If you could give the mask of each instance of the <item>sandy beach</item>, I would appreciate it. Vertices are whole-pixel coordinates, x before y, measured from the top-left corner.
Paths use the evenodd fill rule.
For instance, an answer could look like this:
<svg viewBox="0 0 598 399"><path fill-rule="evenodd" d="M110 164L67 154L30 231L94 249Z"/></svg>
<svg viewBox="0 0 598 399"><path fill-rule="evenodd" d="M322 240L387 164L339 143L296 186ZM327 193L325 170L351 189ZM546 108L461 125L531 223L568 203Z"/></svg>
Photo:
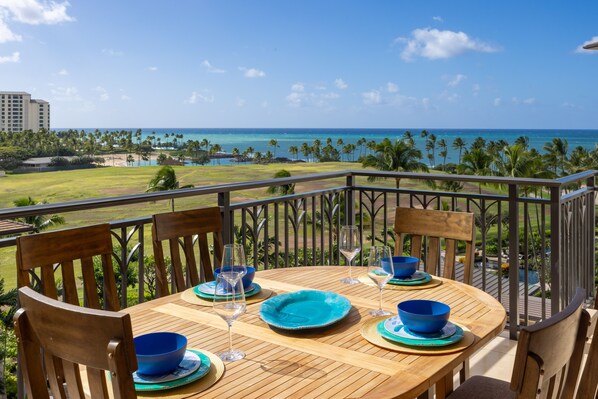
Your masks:
<svg viewBox="0 0 598 399"><path fill-rule="evenodd" d="M121 153L117 154L109 154L101 156L105 159L105 166L125 167L129 166L126 161L127 155L126 153ZM149 160L155 162L159 154L160 153L154 152L149 155ZM131 166L137 166L138 156L133 154L132 155L135 160Z"/></svg>

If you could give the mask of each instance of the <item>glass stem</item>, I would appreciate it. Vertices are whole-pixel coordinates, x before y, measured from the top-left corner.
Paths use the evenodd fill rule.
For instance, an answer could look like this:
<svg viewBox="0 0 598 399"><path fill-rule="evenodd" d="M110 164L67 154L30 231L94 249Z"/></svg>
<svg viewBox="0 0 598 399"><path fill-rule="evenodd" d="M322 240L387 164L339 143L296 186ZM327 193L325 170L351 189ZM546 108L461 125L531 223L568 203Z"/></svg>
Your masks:
<svg viewBox="0 0 598 399"><path fill-rule="evenodd" d="M383 291L381 287L379 290L380 294L379 292L379 310L382 310L381 303L382 305L382 293Z"/></svg>
<svg viewBox="0 0 598 399"><path fill-rule="evenodd" d="M228 324L229 341L229 352L232 352L232 337L231 324Z"/></svg>
<svg viewBox="0 0 598 399"><path fill-rule="evenodd" d="M348 261L349 265L349 278L352 279L352 259Z"/></svg>

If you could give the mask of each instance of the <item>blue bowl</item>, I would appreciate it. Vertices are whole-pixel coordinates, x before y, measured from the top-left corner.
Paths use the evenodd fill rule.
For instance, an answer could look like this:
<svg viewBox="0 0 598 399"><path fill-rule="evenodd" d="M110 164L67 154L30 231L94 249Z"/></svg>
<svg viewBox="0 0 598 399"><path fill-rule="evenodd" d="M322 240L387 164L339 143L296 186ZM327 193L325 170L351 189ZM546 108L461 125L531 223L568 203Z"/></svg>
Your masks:
<svg viewBox="0 0 598 399"><path fill-rule="evenodd" d="M183 335L172 332L156 332L138 336L134 338L134 343L138 364L138 372L142 374L151 375L156 375L167 374L176 368L180 364L184 357L187 345L187 338Z"/></svg>
<svg viewBox="0 0 598 399"><path fill-rule="evenodd" d="M392 258L394 269L394 278L405 278L409 277L415 273L419 263L419 259L414 257L406 256L393 256ZM391 267L389 262L389 258L382 258L381 262L383 269L389 273L391 272Z"/></svg>
<svg viewBox="0 0 598 399"><path fill-rule="evenodd" d="M242 277L243 287L246 292L251 285L255 276L256 269L254 267L248 266L245 268L247 269L247 273ZM216 280L218 276L221 272L222 268L218 268L214 270L214 277ZM232 267L232 272L236 272L235 267ZM231 271L230 268L227 268L226 271Z"/></svg>
<svg viewBox="0 0 598 399"><path fill-rule="evenodd" d="M398 314L403 324L411 331L418 333L434 333L439 331L448 323L451 307L441 302L426 300L407 300L398 304Z"/></svg>

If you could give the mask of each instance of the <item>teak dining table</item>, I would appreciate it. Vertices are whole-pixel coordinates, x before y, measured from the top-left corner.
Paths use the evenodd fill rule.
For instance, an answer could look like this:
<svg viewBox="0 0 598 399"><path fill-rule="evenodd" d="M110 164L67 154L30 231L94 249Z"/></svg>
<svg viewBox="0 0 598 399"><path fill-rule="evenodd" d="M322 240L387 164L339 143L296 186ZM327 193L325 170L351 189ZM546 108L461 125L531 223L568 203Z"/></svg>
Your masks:
<svg viewBox="0 0 598 399"><path fill-rule="evenodd" d="M277 294L309 289L337 292L350 300L352 307L348 315L337 323L317 330L292 332L273 329L259 318L260 303L247 304L247 312L233 323L233 347L246 353L245 359L228 363L221 379L208 389L198 393L187 393L178 397L206 398L416 398L436 385L436 394L439 399L452 390L453 370L502 331L506 321L506 310L496 299L476 288L459 282L435 277L440 284L427 289L407 290L387 285L383 293L383 307L396 314L398 302L409 299L430 299L444 302L451 306L450 320L469 329L474 336L473 343L464 349L450 354L419 355L390 350L372 344L361 335L361 326L373 318L367 312L378 307L378 288L365 284L346 285L339 281L348 274L348 268L339 266L315 266L266 270L257 272L254 281ZM131 314L134 335L157 331L174 331L188 336L188 348L196 348L214 353L228 349L227 324L208 306L198 306L184 300L179 293L133 306L124 310ZM353 275L365 272L364 268L353 266ZM163 392L177 398L177 389Z"/></svg>

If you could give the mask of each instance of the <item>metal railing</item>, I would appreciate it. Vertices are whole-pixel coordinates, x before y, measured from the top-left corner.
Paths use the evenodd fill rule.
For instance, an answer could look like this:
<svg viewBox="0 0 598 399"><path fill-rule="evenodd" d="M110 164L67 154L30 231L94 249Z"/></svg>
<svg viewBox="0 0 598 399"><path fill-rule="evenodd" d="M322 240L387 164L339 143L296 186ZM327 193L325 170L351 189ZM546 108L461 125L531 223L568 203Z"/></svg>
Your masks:
<svg viewBox="0 0 598 399"><path fill-rule="evenodd" d="M362 245L368 246L378 242L393 244L394 209L399 206L474 212L478 234L474 285L496 297L508 310L511 337L516 337L518 327L557 312L567 304L578 285L594 296L596 178L598 171L589 171L559 179L529 179L438 174L381 172L365 170L348 171L314 174L296 177L210 186L170 191L15 208L0 209L0 219L11 219L34 215L47 215L193 197L208 197L221 208L223 221L223 237L225 242L237 241L245 245L249 259L254 265L265 268L336 264L343 263L337 244L338 231L343 223L360 225ZM138 278L137 299L143 301L149 288L146 283L145 249L148 238L151 214L137 219L110 221L113 234L120 247L115 259L123 278L121 288L122 305L127 306L127 268L135 263ZM332 180L334 187L308 191L282 196L235 202L233 196L247 191L280 185L323 182L329 185ZM452 187L469 184L468 190L455 192L436 188L438 182L453 182ZM0 249L15 246L15 238L0 239ZM373 182L393 178L397 183L394 187ZM362 252L356 263L363 264L366 256ZM482 186L491 187L482 193Z"/></svg>

